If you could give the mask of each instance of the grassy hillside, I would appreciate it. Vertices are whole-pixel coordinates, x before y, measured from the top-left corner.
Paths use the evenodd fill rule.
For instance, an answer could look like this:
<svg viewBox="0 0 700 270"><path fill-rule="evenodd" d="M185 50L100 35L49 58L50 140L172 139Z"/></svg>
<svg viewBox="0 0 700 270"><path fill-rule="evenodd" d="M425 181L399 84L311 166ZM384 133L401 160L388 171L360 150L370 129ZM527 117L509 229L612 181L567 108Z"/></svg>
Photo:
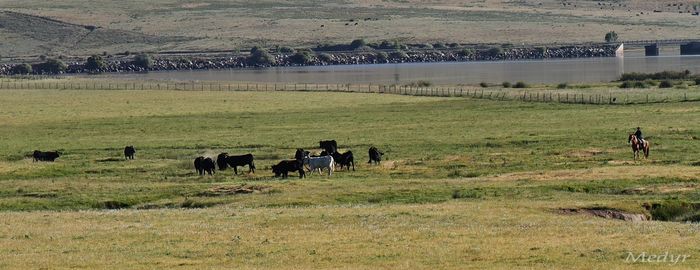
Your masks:
<svg viewBox="0 0 700 270"><path fill-rule="evenodd" d="M697 38L698 18L689 13L700 9L699 2L666 0L652 2L639 0L611 1L590 1L586 0L462 1L449 0L431 1L336 0L328 1L192 1L168 0L119 2L102 0L96 1L77 0L71 1L8 0L0 4L0 9L59 20L65 23L103 27L97 33L110 33L81 40L83 30L71 28L65 31L63 23L51 24L41 28L34 27L45 23L42 18L33 18L25 24L13 24L14 16L0 16L0 22L3 26L0 36L5 42L0 48L2 56L51 54L84 55L106 51L113 54L129 51L188 49L200 50L249 48L252 44L302 46L330 43L347 43L356 38L372 40L396 40L417 43L436 42L483 43L537 43L602 41L605 33L614 29L625 40L679 38Z"/></svg>
<svg viewBox="0 0 700 270"><path fill-rule="evenodd" d="M630 222L569 213L561 209L601 208L650 215L642 204L670 201L699 202L700 108L696 102L620 106L524 103L520 102L347 93L277 92L3 90L0 94L0 240L0 268L55 267L78 268L314 268L327 267L374 268L572 268L577 269L658 267L666 264L625 262L629 252L686 254L692 257L673 266L691 269L700 267L700 253L696 246L697 224L658 221ZM280 160L292 158L296 147L316 151L318 140L337 139L341 149L355 152L358 171L283 180L273 178L269 166ZM229 170L205 177L196 176L191 161L198 155L213 156L223 151L255 154L258 172L235 176ZM626 134L641 125L652 144L651 159L633 162ZM34 163L28 156L34 149L63 151L64 155L54 163ZM387 152L387 160L377 167L365 164L370 144ZM122 160L122 148L130 143L137 147L136 161Z"/></svg>

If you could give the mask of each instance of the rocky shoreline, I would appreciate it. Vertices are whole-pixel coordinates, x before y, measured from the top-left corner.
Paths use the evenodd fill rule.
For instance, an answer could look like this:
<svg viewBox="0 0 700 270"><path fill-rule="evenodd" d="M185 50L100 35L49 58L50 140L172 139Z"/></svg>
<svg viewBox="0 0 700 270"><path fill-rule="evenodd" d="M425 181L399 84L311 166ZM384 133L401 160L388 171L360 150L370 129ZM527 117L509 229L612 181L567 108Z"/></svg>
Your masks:
<svg viewBox="0 0 700 270"><path fill-rule="evenodd" d="M194 70L248 68L339 65L402 63L490 61L573 58L610 57L615 56L616 45L582 45L550 48L541 47L494 49L481 50L473 49L464 49L393 51L377 51L327 52L309 52L307 58L301 60L292 53L271 54L272 60L267 64L252 63L247 55L240 55L225 57L192 57L156 56L152 58L152 63L149 68L138 64L128 57L117 59L105 58L105 67L98 70L87 69L84 61L67 63L67 67L63 73L68 74L132 72ZM2 64L0 68L0 75L18 75L14 64ZM41 75L50 75L37 67L42 64L33 64L32 74Z"/></svg>

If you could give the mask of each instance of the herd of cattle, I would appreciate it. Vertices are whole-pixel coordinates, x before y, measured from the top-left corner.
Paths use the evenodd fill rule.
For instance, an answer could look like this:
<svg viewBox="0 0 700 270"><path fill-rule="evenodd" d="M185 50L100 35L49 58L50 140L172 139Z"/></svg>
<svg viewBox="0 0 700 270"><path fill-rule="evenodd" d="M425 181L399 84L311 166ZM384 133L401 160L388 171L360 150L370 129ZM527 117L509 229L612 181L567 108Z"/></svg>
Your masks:
<svg viewBox="0 0 700 270"><path fill-rule="evenodd" d="M297 149L293 160L283 160L272 166L272 171L276 177L287 178L290 172L299 172L299 178L305 178L307 169L310 173L316 171L320 174L323 169L327 170L330 177L337 166L343 168L355 170L355 163L352 151L348 151L344 153L339 153L337 143L334 139L328 141L319 141L319 147L324 150L318 155L314 155L309 152L302 149ZM249 166L249 173L254 173L256 168L253 154L237 155L230 155L227 153L222 153L217 156L216 161L209 157L199 156L194 161L194 165L196 170L199 175L214 174L217 166L222 171L231 166L237 176L239 167ZM57 151L42 152L36 149L33 153L33 161L46 161L53 162L62 154ZM371 146L368 151L369 159L368 163L380 164L383 154L377 147ZM136 151L133 146L126 146L124 150L124 155L126 159L134 159Z"/></svg>

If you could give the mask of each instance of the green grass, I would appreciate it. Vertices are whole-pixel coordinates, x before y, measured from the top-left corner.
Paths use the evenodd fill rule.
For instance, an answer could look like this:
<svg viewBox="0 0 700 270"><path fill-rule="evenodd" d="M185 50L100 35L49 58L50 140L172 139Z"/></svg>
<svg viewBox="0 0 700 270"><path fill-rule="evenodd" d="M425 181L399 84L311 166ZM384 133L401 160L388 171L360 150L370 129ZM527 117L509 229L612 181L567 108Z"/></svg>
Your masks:
<svg viewBox="0 0 700 270"><path fill-rule="evenodd" d="M695 220L689 204L699 202L700 108L697 102L665 103L621 106L562 104L351 93L292 92L2 90L0 101L0 220L0 268L59 266L85 268L158 268L174 266L201 268L235 265L245 268L291 268L286 262L296 260L299 267L402 268L408 263L419 268L549 268L652 267L623 261L628 252L675 252L700 257L692 239L698 236L695 224L655 221L638 224L580 215L560 215L559 208L602 207L649 214L643 204L669 202L655 211L659 217L668 214L670 220ZM282 159L291 159L297 147L317 152L318 140L336 139L341 149L355 152L357 171L338 171L331 177L314 174L303 180L293 177L284 180L273 178L269 167ZM205 177L196 176L191 160L200 155L214 156L220 152L255 154L258 172L234 176L229 170ZM641 126L652 146L650 159L634 162L626 138L635 126ZM56 163L35 163L28 157L34 149L63 151ZM368 147L374 144L387 154L381 165L366 165ZM124 145L136 146L136 161L122 160ZM696 268L700 261L693 258L680 267ZM235 192L242 187L253 193Z"/></svg>

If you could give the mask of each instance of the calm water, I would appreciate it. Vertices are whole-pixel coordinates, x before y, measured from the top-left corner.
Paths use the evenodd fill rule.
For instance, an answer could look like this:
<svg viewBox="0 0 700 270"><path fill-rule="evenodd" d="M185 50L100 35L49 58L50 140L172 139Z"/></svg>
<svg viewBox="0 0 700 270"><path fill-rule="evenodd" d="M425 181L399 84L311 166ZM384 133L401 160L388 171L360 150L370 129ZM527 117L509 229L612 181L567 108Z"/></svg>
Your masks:
<svg viewBox="0 0 700 270"><path fill-rule="evenodd" d="M429 81L435 84L475 84L482 82L499 83L505 81L523 81L531 83L556 83L560 82L581 83L604 82L615 80L624 72L655 72L667 70L683 71L687 69L694 73L700 73L700 56L665 56L657 57L627 56L623 58L599 58L544 60L486 62L458 62L358 65L298 67L284 67L260 69L247 69L153 72L145 74L132 74L106 75L111 76L145 79L166 80L235 81L285 83L325 83L334 84L357 83L373 83L388 84L413 82L421 80Z"/></svg>

